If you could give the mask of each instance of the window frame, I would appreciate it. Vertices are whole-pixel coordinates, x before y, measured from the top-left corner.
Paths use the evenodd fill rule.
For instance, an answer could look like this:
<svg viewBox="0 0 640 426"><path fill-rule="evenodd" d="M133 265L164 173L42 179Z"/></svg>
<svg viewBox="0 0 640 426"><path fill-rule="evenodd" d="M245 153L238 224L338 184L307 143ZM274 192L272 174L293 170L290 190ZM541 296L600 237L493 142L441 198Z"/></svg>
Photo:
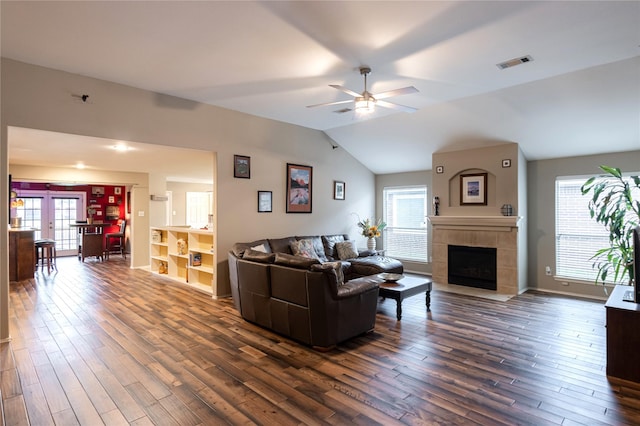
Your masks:
<svg viewBox="0 0 640 426"><path fill-rule="evenodd" d="M382 199L383 220L387 225L383 231L383 246L387 255L401 260L418 263L425 264L429 263L430 236L428 223L429 205L428 201L429 193L429 187L425 184L386 186L382 190L383 200ZM391 191L399 192L404 190L408 192L418 190L424 190L423 207L424 216L421 227L402 227L394 226L390 217L387 202L388 193ZM390 241L391 235L395 229L406 231L410 234L419 235L424 233L424 248L422 256L407 256L401 253L399 254L395 252L389 247L392 245Z"/></svg>

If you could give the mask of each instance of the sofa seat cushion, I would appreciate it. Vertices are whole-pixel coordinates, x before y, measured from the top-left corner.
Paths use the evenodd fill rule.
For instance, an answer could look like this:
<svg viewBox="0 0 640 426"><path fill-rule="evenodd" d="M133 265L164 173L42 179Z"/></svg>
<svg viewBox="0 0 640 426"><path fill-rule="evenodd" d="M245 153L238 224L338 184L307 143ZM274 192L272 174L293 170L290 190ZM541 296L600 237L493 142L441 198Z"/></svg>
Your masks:
<svg viewBox="0 0 640 426"><path fill-rule="evenodd" d="M403 274L403 266L400 261L389 257L376 255L376 256L361 257L353 259L350 259L351 267L351 272L355 275L364 276L373 275L381 273L394 273Z"/></svg>

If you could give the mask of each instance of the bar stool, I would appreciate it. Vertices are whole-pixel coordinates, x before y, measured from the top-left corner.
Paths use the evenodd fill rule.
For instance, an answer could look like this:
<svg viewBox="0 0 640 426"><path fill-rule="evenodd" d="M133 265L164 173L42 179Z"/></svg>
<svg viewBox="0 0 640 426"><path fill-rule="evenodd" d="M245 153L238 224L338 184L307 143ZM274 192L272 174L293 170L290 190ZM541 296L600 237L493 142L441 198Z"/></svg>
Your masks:
<svg viewBox="0 0 640 426"><path fill-rule="evenodd" d="M56 249L56 244L55 240L49 239L41 239L35 241L36 261L36 271L39 265L43 269L46 262L48 275L50 274L52 269L57 271L56 260L57 256Z"/></svg>
<svg viewBox="0 0 640 426"><path fill-rule="evenodd" d="M107 233L105 236L106 248L105 252L106 254L106 258L109 259L109 254L113 252L120 252L122 256L126 259L125 244L125 239L126 221L122 219L119 224L119 232L113 233Z"/></svg>

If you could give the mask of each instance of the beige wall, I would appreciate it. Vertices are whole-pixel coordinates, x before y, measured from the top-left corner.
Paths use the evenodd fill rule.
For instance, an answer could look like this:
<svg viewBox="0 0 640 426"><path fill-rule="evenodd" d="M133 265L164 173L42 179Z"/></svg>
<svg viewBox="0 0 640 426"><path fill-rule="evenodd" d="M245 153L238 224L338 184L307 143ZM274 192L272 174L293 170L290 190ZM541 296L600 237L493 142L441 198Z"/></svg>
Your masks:
<svg viewBox="0 0 640 426"><path fill-rule="evenodd" d="M605 165L619 167L623 172L636 173L640 171L640 150L631 152L532 161L528 163L528 198L529 202L528 213L528 258L529 268L528 275L529 287L554 292L575 294L606 299L603 286L586 283L567 282L564 286L561 281L556 281L553 276L545 276L545 267L550 265L553 275L556 271L555 260L555 181L558 176L584 176L586 181L588 177L600 174L599 165Z"/></svg>
<svg viewBox="0 0 640 426"><path fill-rule="evenodd" d="M499 145L458 151L437 152L432 155L433 171L433 186L432 195L440 197L440 215L445 216L501 216L500 208L504 204L511 204L514 209L514 215L524 216L520 210L518 193L520 153L518 145L514 143L504 143ZM487 206L460 205L460 174L477 173L484 172L488 173L487 184ZM507 168L502 167L502 160L510 160L511 166ZM443 173L439 174L434 171L440 166L444 168Z"/></svg>
<svg viewBox="0 0 640 426"><path fill-rule="evenodd" d="M213 192L213 186L209 184L196 183L174 182L168 181L166 187L166 189L172 192L173 203L172 214L172 225L181 225L186 224L186 192Z"/></svg>
<svg viewBox="0 0 640 426"><path fill-rule="evenodd" d="M122 140L206 150L216 153L217 180L215 184L217 233L218 281L213 295L224 296L230 294L228 283L227 252L234 242L291 235L344 232L355 236L357 232L353 212L365 216L374 210L374 174L342 149L333 149L327 136L321 132L112 83L26 64L2 58L1 122L3 151L1 162L6 169L7 162L6 141L8 125ZM313 166L313 214L285 214L285 171L287 162ZM251 179L233 179L233 154L251 155ZM273 190L273 214L257 213L257 190ZM334 179L347 182L346 201L332 199ZM89 93L93 101L90 106L75 102L69 93ZM9 217L2 217L2 243L6 245L6 228ZM9 287L4 272L0 283L3 292ZM7 173L2 173L2 191L7 191ZM3 255L1 267L8 262Z"/></svg>

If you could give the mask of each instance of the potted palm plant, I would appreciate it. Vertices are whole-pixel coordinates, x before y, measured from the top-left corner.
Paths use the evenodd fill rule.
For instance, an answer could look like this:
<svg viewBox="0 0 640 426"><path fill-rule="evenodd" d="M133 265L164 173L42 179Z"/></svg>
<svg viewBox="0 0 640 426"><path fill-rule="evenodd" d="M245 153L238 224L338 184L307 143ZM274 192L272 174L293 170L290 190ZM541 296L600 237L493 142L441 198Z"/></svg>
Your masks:
<svg viewBox="0 0 640 426"><path fill-rule="evenodd" d="M634 200L634 195L639 198L640 190L640 176L623 177L620 169L603 165L599 167L605 174L589 178L583 185L581 189L583 195L590 195L589 208L591 217L604 226L609 231L609 247L599 249L592 258L594 262L593 267L598 269L596 283L600 282L604 284L612 273L614 283L628 276L628 284L631 285L633 281L633 253L632 236L633 230L640 222L640 200Z"/></svg>

